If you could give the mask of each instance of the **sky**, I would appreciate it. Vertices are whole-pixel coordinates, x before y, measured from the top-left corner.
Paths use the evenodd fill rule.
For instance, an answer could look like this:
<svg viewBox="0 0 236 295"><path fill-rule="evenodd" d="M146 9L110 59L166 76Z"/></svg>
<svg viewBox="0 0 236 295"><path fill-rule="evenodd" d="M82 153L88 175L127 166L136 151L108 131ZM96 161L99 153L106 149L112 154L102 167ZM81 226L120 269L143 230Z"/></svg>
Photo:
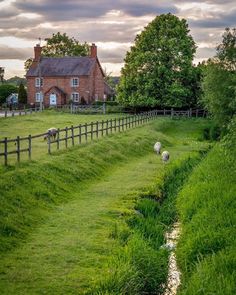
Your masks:
<svg viewBox="0 0 236 295"><path fill-rule="evenodd" d="M34 57L33 48L39 41L39 37L43 40L54 33L61 32L75 38L81 42L95 43L98 48L98 57L104 70L113 76L119 76L126 53L132 45L136 35L142 31L144 27L158 15L165 13L171 13L187 20L190 31L198 47L194 61L196 63L214 56L216 46L221 42L223 33L226 27L236 28L236 0L200 0L196 1L180 0L172 0L168 1L158 0L73 0L0 0L0 66L5 67L5 79L16 75L24 77L24 61L30 57Z"/></svg>

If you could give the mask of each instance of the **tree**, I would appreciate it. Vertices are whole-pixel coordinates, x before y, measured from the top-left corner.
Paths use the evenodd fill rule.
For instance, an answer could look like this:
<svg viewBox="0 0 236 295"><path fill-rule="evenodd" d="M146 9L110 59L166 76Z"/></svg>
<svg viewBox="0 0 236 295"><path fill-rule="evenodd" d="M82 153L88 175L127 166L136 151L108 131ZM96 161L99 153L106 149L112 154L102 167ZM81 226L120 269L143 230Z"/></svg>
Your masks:
<svg viewBox="0 0 236 295"><path fill-rule="evenodd" d="M4 68L2 67L0 67L0 82L3 83L4 79Z"/></svg>
<svg viewBox="0 0 236 295"><path fill-rule="evenodd" d="M18 88L16 86L8 84L2 84L4 85L0 85L0 103L4 103L6 102L6 98L12 93L16 93L18 92Z"/></svg>
<svg viewBox="0 0 236 295"><path fill-rule="evenodd" d="M118 100L125 105L136 106L166 106L181 107L189 105L189 99L193 94L192 84L188 82L194 79L195 74L192 62L196 47L192 37L189 34L188 26L185 19L181 20L177 17L169 13L158 16L135 38L135 44L127 54L125 60L125 65L121 73L120 83L118 87Z"/></svg>
<svg viewBox="0 0 236 295"><path fill-rule="evenodd" d="M25 88L22 82L21 82L19 86L18 93L18 103L22 104L26 104L27 102L27 93Z"/></svg>
<svg viewBox="0 0 236 295"><path fill-rule="evenodd" d="M231 119L236 113L236 44L236 38L235 29L231 30L227 27L222 37L223 39L221 44L217 46L215 58L211 59L206 66L204 72L204 76L202 84L203 94L202 100L205 107L212 115L216 123L223 128L226 126Z"/></svg>
<svg viewBox="0 0 236 295"><path fill-rule="evenodd" d="M60 32L55 33L57 34L53 34L51 38L49 38L45 39L46 43L42 50L42 56L53 57L75 56L84 56L88 55L89 51L89 46L86 42L82 44L77 40L73 37L71 38L65 33L61 34ZM28 58L30 59L27 59L24 66L25 66L25 70L28 70L31 64L32 64L33 58Z"/></svg>

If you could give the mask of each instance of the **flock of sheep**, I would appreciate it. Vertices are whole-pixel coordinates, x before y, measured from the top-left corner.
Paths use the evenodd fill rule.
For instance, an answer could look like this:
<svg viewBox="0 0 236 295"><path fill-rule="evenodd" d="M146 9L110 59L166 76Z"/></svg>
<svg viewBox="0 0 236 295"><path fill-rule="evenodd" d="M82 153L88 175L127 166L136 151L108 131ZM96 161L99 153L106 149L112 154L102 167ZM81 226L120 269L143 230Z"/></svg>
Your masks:
<svg viewBox="0 0 236 295"><path fill-rule="evenodd" d="M162 159L164 163L168 162L168 161L170 157L170 155L168 151L163 151L161 155ZM160 142L156 142L154 146L154 151L159 155L161 152L161 144Z"/></svg>

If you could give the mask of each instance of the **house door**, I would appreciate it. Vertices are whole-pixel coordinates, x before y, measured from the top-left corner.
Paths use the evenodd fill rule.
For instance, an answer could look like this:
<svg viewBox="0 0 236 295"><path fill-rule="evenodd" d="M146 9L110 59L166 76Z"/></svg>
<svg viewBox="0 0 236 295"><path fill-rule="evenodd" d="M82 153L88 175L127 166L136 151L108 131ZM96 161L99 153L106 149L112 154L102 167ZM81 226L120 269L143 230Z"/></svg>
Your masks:
<svg viewBox="0 0 236 295"><path fill-rule="evenodd" d="M51 93L50 96L50 105L57 105L57 95L55 93Z"/></svg>

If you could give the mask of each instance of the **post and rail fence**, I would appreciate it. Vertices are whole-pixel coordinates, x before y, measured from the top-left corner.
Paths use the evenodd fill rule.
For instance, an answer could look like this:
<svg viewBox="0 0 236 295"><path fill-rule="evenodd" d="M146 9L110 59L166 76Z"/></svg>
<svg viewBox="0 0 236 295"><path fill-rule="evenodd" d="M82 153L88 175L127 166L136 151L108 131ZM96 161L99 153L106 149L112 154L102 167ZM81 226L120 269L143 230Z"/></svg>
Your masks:
<svg viewBox="0 0 236 295"><path fill-rule="evenodd" d="M31 135L24 137L17 136L15 139L9 139L6 137L0 141L0 158L3 157L3 163L6 167L9 163L9 155L16 155L16 160L19 164L22 158L22 153L26 154L31 161L32 156L32 150L38 148L32 143L36 143L42 146L43 139L47 138L47 151L49 155L54 150L58 150L61 148L67 148L76 144L81 144L113 133L120 132L142 125L160 116L169 116L172 118L185 117L189 118L190 117L207 116L204 110L198 110L176 111L173 109L169 110L154 110L137 114L120 117L113 119L105 120L82 124L61 129L57 129L55 137L47 135L49 133L44 133L36 135ZM37 143L36 140L38 139L42 139Z"/></svg>
<svg viewBox="0 0 236 295"><path fill-rule="evenodd" d="M0 110L0 118L5 118L17 116L26 115L36 113L41 111L39 107L35 107L33 108L26 109L12 110Z"/></svg>

